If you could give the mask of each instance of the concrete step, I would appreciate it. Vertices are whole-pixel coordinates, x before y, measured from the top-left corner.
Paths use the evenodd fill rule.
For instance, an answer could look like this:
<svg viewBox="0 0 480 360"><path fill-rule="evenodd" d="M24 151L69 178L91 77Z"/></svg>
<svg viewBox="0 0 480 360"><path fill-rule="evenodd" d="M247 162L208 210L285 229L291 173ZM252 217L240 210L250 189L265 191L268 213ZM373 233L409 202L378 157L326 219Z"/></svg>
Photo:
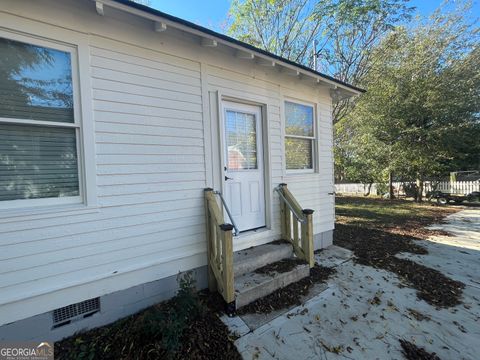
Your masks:
<svg viewBox="0 0 480 360"><path fill-rule="evenodd" d="M255 270L268 264L276 262L286 258L292 257L293 252L292 245L286 242L274 242L235 252L233 258L235 278L237 277Z"/></svg>
<svg viewBox="0 0 480 360"><path fill-rule="evenodd" d="M274 271L266 273L261 273L253 271L242 275L235 278L236 308L240 308L258 299L268 295L281 288L298 281L305 277L309 276L310 271L308 264L303 264L303 263L294 266L292 270L285 272Z"/></svg>

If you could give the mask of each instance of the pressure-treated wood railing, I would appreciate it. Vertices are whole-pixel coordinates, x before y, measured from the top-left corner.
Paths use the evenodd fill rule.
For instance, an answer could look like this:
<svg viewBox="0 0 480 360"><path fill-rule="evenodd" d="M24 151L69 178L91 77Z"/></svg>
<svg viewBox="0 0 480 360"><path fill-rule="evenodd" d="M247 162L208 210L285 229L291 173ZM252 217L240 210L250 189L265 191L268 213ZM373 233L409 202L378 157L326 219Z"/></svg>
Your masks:
<svg viewBox="0 0 480 360"><path fill-rule="evenodd" d="M223 212L217 201L213 189L207 188L205 191L206 234L208 247L208 282L210 291L218 291L227 303L227 310L234 311L235 307L234 302L235 298L234 285L233 258L233 236L232 231L234 227L230 224L224 222Z"/></svg>
<svg viewBox="0 0 480 360"><path fill-rule="evenodd" d="M280 196L281 223L282 237L292 243L294 252L297 257L306 261L312 269L315 263L314 257L313 236L313 210L309 209L303 209L288 189L286 184L280 184L276 189Z"/></svg>

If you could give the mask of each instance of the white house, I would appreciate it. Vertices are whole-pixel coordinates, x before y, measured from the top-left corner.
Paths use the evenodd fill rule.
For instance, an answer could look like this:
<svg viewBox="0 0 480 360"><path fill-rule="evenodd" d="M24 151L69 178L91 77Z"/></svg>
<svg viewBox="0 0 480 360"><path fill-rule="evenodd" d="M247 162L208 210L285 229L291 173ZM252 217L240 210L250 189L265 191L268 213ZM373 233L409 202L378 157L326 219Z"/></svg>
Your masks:
<svg viewBox="0 0 480 360"><path fill-rule="evenodd" d="M2 0L0 4L0 340L58 339L81 329L103 325L174 295L177 273L194 269L200 287L207 285L207 227L205 213L205 187L222 192L233 219L223 212L227 223L235 222L239 233L233 237L233 251L261 245L282 238L281 197L275 189L283 182L303 208L314 209L311 233L316 249L331 244L334 219L332 132L332 101L360 94L360 89L202 27L126 0Z"/></svg>

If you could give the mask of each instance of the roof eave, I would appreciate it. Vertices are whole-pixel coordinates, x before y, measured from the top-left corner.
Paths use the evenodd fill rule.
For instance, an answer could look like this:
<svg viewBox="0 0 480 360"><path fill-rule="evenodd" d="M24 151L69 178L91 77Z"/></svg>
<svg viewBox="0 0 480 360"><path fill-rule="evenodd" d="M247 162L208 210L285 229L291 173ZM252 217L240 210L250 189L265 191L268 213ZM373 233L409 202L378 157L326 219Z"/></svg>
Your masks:
<svg viewBox="0 0 480 360"><path fill-rule="evenodd" d="M148 19L154 22L153 29L156 31L163 31L170 27L190 33L211 42L212 46L218 44L233 48L235 50L252 54L252 58L257 58L266 61L272 61L286 69L311 78L319 84L341 92L343 97L350 97L359 95L365 92L365 90L336 79L332 77L291 61L248 44L209 29L174 16L167 14L155 9L134 2L129 0L91 0L96 3L97 13L101 7L101 15L104 15L103 5L127 12L134 15Z"/></svg>

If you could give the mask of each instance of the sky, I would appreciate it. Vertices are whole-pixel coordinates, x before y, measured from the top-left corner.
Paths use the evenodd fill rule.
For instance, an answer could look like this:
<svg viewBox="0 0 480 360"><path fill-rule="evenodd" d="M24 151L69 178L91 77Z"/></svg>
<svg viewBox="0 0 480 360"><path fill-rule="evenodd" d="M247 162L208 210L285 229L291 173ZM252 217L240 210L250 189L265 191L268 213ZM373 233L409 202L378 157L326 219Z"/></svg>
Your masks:
<svg viewBox="0 0 480 360"><path fill-rule="evenodd" d="M149 6L159 10L192 22L219 32L225 32L225 25L231 0L148 0ZM410 5L417 8L417 12L421 15L428 15L434 11L442 2L441 0L411 0ZM475 5L472 11L474 17L480 17L480 0L475 0Z"/></svg>

